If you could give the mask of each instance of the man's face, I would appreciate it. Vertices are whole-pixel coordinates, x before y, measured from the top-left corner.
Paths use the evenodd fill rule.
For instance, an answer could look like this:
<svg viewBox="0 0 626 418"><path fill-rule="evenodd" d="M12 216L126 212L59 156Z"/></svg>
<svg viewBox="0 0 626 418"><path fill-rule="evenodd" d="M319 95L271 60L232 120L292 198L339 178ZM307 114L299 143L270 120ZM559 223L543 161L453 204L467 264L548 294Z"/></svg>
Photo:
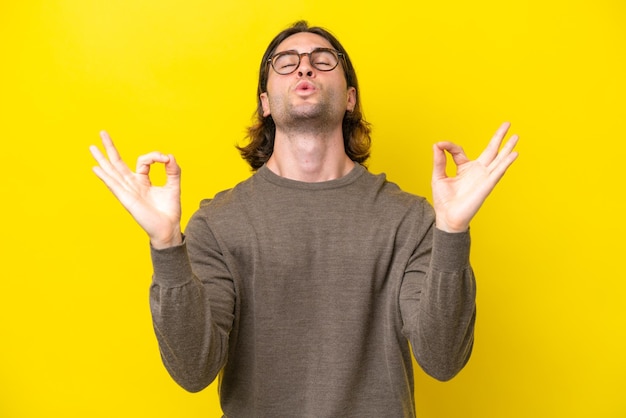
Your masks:
<svg viewBox="0 0 626 418"><path fill-rule="evenodd" d="M356 101L356 92L354 88L347 86L342 63L330 71L321 71L313 67L310 62L308 56L303 55L297 70L291 74L281 75L275 72L270 65L266 92L262 93L260 97L265 117L271 115L277 126L301 122L305 120L318 120L327 123L337 121L341 122L346 111L353 111ZM286 51L295 51L299 53L311 52L317 48L332 48L331 44L324 38L316 34L305 32L292 35L277 46L276 53Z"/></svg>

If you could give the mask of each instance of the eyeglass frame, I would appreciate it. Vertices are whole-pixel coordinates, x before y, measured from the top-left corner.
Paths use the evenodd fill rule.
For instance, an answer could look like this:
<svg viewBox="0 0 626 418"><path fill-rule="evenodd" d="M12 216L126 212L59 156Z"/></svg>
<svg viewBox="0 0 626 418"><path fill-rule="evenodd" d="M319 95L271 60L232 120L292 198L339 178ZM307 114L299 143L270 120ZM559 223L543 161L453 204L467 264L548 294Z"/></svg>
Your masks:
<svg viewBox="0 0 626 418"><path fill-rule="evenodd" d="M294 50L289 50L276 53L267 59L267 62L276 73L280 75L288 75L296 72L301 64L302 60L302 56L307 56L312 67L319 71L325 72L329 72L337 68L340 61L343 61L343 66L345 70L347 64L345 54L339 51L332 48L327 48L321 47L319 48L315 48L313 51L300 53ZM322 51L320 52L330 52L337 55L337 64L333 68L327 69L322 69L317 67L315 63L311 59L311 54ZM298 62L292 71L286 73L282 73L277 70L274 66L274 60L281 55L294 55L298 57Z"/></svg>

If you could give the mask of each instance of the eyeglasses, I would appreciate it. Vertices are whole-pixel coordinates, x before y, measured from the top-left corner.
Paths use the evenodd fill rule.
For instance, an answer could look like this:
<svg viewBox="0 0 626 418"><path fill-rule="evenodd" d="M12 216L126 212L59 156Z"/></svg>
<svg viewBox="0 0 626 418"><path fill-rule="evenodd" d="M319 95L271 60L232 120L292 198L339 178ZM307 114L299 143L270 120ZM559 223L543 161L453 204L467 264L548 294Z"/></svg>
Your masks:
<svg viewBox="0 0 626 418"><path fill-rule="evenodd" d="M277 53L268 60L274 70L281 75L286 75L295 72L299 67L302 56L308 56L309 61L314 68L320 71L331 71L337 67L339 62L339 57L345 60L344 54L333 49L327 48L317 48L311 52L300 53L291 50Z"/></svg>

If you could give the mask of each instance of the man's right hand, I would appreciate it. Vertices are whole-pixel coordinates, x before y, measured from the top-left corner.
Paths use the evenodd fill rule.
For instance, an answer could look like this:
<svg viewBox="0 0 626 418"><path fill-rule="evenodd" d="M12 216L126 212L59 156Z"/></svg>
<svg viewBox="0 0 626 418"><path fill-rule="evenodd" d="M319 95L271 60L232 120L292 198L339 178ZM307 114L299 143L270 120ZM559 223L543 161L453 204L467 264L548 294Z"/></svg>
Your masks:
<svg viewBox="0 0 626 418"><path fill-rule="evenodd" d="M101 179L137 222L149 235L152 246L157 249L165 248L181 244L182 238L180 225L181 215L180 190L180 182L181 170L172 155L165 155L158 152L153 152L140 156L137 161L136 172L132 172L121 158L109 135L104 131L100 134L107 157L105 157L98 147L91 145L90 150L98 165L93 168L94 173ZM166 183L161 187L152 185L149 175L151 164L160 163L164 164L166 173Z"/></svg>

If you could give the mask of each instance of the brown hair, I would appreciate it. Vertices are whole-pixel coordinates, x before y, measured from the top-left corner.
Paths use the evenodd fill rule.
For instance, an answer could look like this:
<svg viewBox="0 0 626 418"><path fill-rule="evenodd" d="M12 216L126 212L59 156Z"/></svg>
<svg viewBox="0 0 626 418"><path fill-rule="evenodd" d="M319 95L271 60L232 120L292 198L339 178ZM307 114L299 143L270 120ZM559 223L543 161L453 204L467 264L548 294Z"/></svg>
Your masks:
<svg viewBox="0 0 626 418"><path fill-rule="evenodd" d="M369 158L371 141L370 134L370 124L362 117L358 84L355 70L346 51L337 39L326 30L320 27L310 27L306 21L298 21L288 28L279 33L270 43L264 54L260 65L257 98L257 109L255 113L256 120L254 124L248 128L247 136L250 140L249 144L238 148L243 158L249 163L253 170L259 169L271 157L273 150L276 127L271 115L264 118L260 95L266 91L269 69L268 61L280 43L290 36L303 32L307 32L319 35L326 39L336 50L344 54L344 59L342 63L346 80L348 86L356 89L356 105L351 112L346 111L342 124L345 152L355 162L362 164Z"/></svg>

